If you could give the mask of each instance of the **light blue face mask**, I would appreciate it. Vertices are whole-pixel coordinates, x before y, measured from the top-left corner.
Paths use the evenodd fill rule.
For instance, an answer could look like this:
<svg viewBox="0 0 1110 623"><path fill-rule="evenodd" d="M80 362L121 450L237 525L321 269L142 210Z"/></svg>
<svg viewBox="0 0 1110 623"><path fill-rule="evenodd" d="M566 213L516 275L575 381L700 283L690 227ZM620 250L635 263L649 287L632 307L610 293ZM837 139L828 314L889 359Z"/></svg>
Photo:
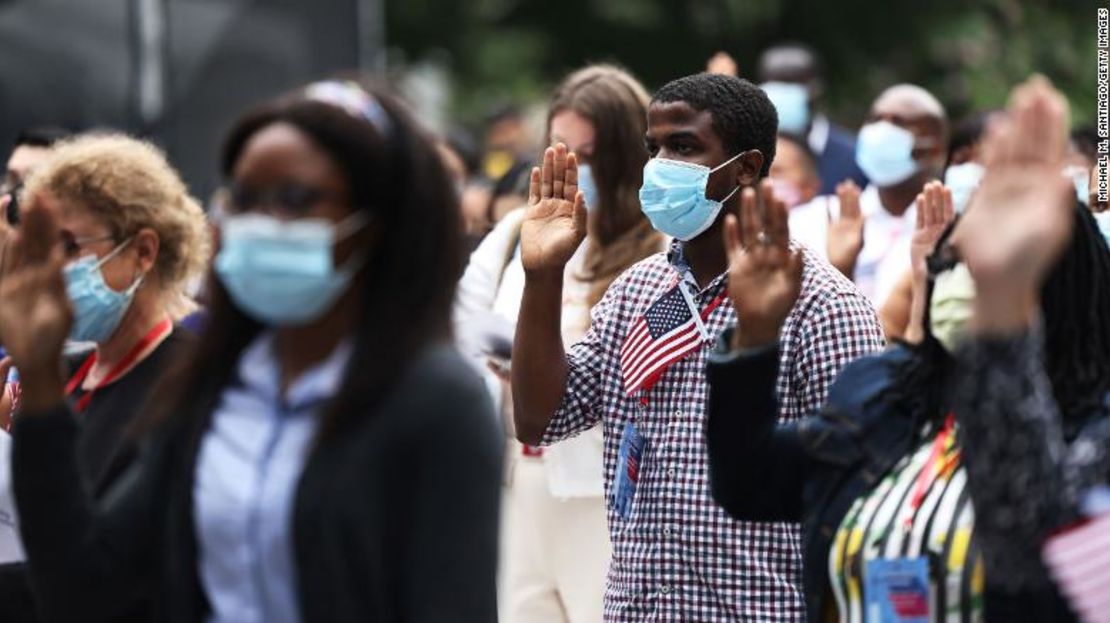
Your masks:
<svg viewBox="0 0 1110 623"><path fill-rule="evenodd" d="M871 182L880 187L889 187L904 181L919 171L919 164L913 159L914 135L910 131L886 121L878 121L864 126L859 133L856 149L856 162Z"/></svg>
<svg viewBox="0 0 1110 623"><path fill-rule="evenodd" d="M1089 188L1090 170L1084 167L1075 165L1069 165L1064 168L1063 175L1071 180L1076 191L1077 198L1080 203L1086 205L1090 202L1089 193Z"/></svg>
<svg viewBox="0 0 1110 623"><path fill-rule="evenodd" d="M365 259L366 255L357 253L343 267L335 268L333 260L333 245L360 230L369 220L365 212L359 210L337 225L323 219L301 219L285 222L271 216L259 214L246 214L227 217L221 225L221 247L214 264L215 271L235 304L248 315L264 324L274 326L294 326L308 324L322 316L345 291Z"/></svg>
<svg viewBox="0 0 1110 623"><path fill-rule="evenodd" d="M587 210L591 212L595 211L600 205L598 191L592 171L592 167L588 164L578 164L578 188L583 192Z"/></svg>
<svg viewBox="0 0 1110 623"><path fill-rule="evenodd" d="M760 85L775 107L778 117L778 131L799 136L804 133L810 121L809 100L808 89L803 85L795 83L781 82L768 82Z"/></svg>
<svg viewBox="0 0 1110 623"><path fill-rule="evenodd" d="M973 192L978 186L983 176L985 170L983 166L975 162L968 162L957 165L949 166L945 172L944 184L951 192L956 213L961 213L965 210Z"/></svg>
<svg viewBox="0 0 1110 623"><path fill-rule="evenodd" d="M747 152L742 152L714 168L687 162L654 157L645 164L642 187L639 194L642 210L655 229L678 240L689 241L701 234L714 223L723 205L740 189L739 185L721 200L713 200L705 197L709 176L735 160Z"/></svg>
<svg viewBox="0 0 1110 623"><path fill-rule="evenodd" d="M104 343L114 334L143 280L141 274L124 292L118 292L109 287L104 280L101 267L122 251L131 242L129 238L101 259L89 254L67 264L63 270L67 294L74 311L74 321L68 338L74 341Z"/></svg>

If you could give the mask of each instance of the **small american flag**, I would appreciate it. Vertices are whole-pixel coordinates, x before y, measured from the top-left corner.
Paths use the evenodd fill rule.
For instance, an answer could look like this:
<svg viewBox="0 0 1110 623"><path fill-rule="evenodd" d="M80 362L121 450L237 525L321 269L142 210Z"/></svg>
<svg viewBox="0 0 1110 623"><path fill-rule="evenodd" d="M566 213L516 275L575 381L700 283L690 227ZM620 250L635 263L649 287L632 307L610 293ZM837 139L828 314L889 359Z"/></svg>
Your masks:
<svg viewBox="0 0 1110 623"><path fill-rule="evenodd" d="M1043 550L1044 559L1060 587L1062 593L1068 597L1072 607L1085 623L1110 623L1110 514L1105 514L1090 521L1048 539Z"/></svg>
<svg viewBox="0 0 1110 623"><path fill-rule="evenodd" d="M649 388L661 377L668 367L699 348L703 339L701 324L725 298L724 293L715 298L700 314L701 318L695 318L691 306L681 289L682 284L676 284L673 288L649 306L647 310L633 325L621 348L620 359L625 392L629 394Z"/></svg>

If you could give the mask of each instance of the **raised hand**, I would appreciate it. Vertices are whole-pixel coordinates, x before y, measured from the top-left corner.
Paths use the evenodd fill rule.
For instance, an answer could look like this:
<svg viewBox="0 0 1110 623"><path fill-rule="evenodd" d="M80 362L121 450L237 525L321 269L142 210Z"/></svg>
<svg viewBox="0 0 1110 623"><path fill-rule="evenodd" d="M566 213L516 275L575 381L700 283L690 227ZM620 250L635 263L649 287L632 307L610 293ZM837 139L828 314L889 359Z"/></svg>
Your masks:
<svg viewBox="0 0 1110 623"><path fill-rule="evenodd" d="M739 73L738 65L734 58L726 52L722 51L718 51L707 61L706 72L712 74L717 74L738 77Z"/></svg>
<svg viewBox="0 0 1110 623"><path fill-rule="evenodd" d="M741 195L740 219L731 214L726 217L724 227L725 245L729 260L728 288L730 297L738 318L737 329L733 334L732 348L752 348L776 342L783 323L795 304L801 289L803 261L800 251L790 248L787 206L773 196L771 181L763 180L757 193L753 188L745 188Z"/></svg>
<svg viewBox="0 0 1110 623"><path fill-rule="evenodd" d="M910 246L911 262L914 278L924 280L927 275L927 258L933 251L938 240L955 216L955 211L951 191L939 181L932 181L927 183L916 199L916 223Z"/></svg>
<svg viewBox="0 0 1110 623"><path fill-rule="evenodd" d="M989 126L983 145L986 172L954 236L954 243L976 282L976 311L973 328L980 331L1018 330L1028 326L1036 315L1039 288L1044 276L1066 245L1071 232L1074 192L1069 181L1060 174L1067 146L1068 108L1066 101L1044 77L1035 76L1014 90L1005 116Z"/></svg>
<svg viewBox="0 0 1110 623"><path fill-rule="evenodd" d="M11 234L4 252L4 276L0 284L0 339L23 377L26 397L39 373L50 375L58 374L63 346L72 324L72 312L66 292L62 271L65 259L56 222L56 208L49 199L40 196L34 198L23 215L22 223L18 231Z"/></svg>
<svg viewBox="0 0 1110 623"><path fill-rule="evenodd" d="M827 230L827 256L830 263L849 279L853 279L856 263L864 242L864 220L860 207L860 189L851 179L839 184L836 189L839 206L839 215L835 218L827 208L828 225Z"/></svg>
<svg viewBox="0 0 1110 623"><path fill-rule="evenodd" d="M577 157L561 143L545 150L541 169L535 166L531 173L529 193L529 206L521 228L521 257L524 270L532 274L560 275L586 235L586 212L583 194L577 189Z"/></svg>
<svg viewBox="0 0 1110 623"><path fill-rule="evenodd" d="M927 305L927 259L934 249L945 229L955 217L954 205L950 190L937 180L926 184L922 192L916 197L916 225L910 244L911 266L911 300L909 316L903 336L906 342L919 343L924 337L924 327L925 309Z"/></svg>

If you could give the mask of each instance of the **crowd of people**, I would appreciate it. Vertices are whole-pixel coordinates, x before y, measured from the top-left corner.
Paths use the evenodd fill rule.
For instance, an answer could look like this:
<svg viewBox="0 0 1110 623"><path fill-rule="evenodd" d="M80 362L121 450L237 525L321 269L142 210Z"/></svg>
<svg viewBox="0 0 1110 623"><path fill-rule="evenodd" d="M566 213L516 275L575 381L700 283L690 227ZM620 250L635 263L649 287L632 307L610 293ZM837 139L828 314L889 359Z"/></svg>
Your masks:
<svg viewBox="0 0 1110 623"><path fill-rule="evenodd" d="M651 92L625 68L597 63L569 72L548 98L539 148L529 142L527 113L508 106L491 115L483 147L461 134L434 135L389 88L348 77L317 81L242 113L215 159L225 183L203 208L158 146L121 132L28 128L13 144L0 194L0 377L0 621L454 621L532 623L616 621L1092 621L1088 593L1110 591L1110 573L1077 589L1045 548L1110 511L1110 210L1090 133L1070 128L1068 101L1041 75L1015 86L1008 104L953 124L939 99L918 85L896 84L877 94L858 133L834 124L823 110L824 77L815 51L794 44L772 47L753 64L753 83L726 53Z"/></svg>

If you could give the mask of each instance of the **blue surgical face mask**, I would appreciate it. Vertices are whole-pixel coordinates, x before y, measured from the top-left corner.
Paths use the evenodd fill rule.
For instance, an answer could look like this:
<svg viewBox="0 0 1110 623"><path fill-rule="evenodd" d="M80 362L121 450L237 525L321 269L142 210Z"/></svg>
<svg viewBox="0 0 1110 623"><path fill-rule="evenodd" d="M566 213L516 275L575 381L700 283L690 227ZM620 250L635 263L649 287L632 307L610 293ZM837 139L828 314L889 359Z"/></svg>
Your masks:
<svg viewBox="0 0 1110 623"><path fill-rule="evenodd" d="M578 188L583 192L587 210L591 212L596 210L600 206L597 186L592 171L592 167L588 164L578 164Z"/></svg>
<svg viewBox="0 0 1110 623"><path fill-rule="evenodd" d="M778 116L778 131L789 134L800 135L804 133L810 121L809 100L808 89L803 85L795 83L779 82L768 82L760 85L774 106Z"/></svg>
<svg viewBox="0 0 1110 623"><path fill-rule="evenodd" d="M709 176L738 158L743 152L712 169L702 165L657 157L648 161L644 168L643 183L639 194L642 210L656 230L682 241L692 240L710 227L716 219L723 205L739 190L739 185L721 200L712 200L705 196Z"/></svg>
<svg viewBox="0 0 1110 623"><path fill-rule="evenodd" d="M301 219L285 222L271 216L259 214L246 214L227 217L221 225L221 246L214 265L217 274L235 304L248 315L264 324L274 326L293 326L309 324L327 312L345 291L365 259L365 254L357 254L342 267L336 268L333 261L333 248L336 243L361 229L368 221L366 214L359 210L337 225L323 219Z"/></svg>
<svg viewBox="0 0 1110 623"><path fill-rule="evenodd" d="M1069 165L1064 168L1063 175L1071 180L1075 188L1078 201L1086 206L1089 202L1089 186L1090 170L1084 167L1076 165Z"/></svg>
<svg viewBox="0 0 1110 623"><path fill-rule="evenodd" d="M871 182L880 187L889 187L905 181L919 171L920 167L913 157L914 137L912 132L887 121L879 121L864 126L859 133L856 149L856 162Z"/></svg>
<svg viewBox="0 0 1110 623"><path fill-rule="evenodd" d="M961 213L965 210L973 192L978 186L983 176L985 170L983 166L975 162L967 162L962 164L949 166L945 173L944 184L951 192L956 213Z"/></svg>
<svg viewBox="0 0 1110 623"><path fill-rule="evenodd" d="M114 334L143 280L141 274L124 292L117 292L106 284L100 268L123 250L131 242L126 240L106 256L98 259L95 255L84 256L67 264L63 270L67 293L74 311L74 321L68 338L74 341L104 343Z"/></svg>

